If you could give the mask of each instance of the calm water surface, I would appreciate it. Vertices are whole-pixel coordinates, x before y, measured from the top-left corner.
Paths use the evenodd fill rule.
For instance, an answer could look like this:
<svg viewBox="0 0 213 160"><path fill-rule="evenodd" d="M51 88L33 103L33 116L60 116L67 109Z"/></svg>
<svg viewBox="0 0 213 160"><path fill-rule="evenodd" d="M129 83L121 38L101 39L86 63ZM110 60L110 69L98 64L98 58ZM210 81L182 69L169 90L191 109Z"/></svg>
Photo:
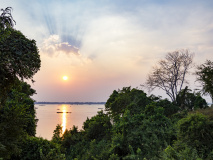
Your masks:
<svg viewBox="0 0 213 160"><path fill-rule="evenodd" d="M64 133L65 129L69 129L73 127L73 125L78 126L78 129L82 129L83 122L88 118L86 117L90 118L98 113L96 112L104 109L104 105L79 105L59 104L53 104L41 105L35 104L36 110L36 115L38 120L36 132L36 136L45 138L49 140L51 139L53 135L53 131L55 130L57 124L61 124L62 126L62 130ZM58 112L63 112L61 113L56 113ZM71 112L72 113L67 113L67 112Z"/></svg>

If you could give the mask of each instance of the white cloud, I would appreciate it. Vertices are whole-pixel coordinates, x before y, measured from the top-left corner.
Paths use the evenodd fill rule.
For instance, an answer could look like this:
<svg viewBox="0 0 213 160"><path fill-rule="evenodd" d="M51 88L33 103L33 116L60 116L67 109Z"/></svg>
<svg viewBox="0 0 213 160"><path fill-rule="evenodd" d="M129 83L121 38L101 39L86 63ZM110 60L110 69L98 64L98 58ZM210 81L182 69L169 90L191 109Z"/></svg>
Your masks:
<svg viewBox="0 0 213 160"><path fill-rule="evenodd" d="M41 50L41 53L44 53L49 55L50 56L54 56L59 54L76 55L80 55L80 53L79 48L76 47L72 45L67 42L62 42L59 36L60 35L51 35L50 37L44 40L40 50Z"/></svg>

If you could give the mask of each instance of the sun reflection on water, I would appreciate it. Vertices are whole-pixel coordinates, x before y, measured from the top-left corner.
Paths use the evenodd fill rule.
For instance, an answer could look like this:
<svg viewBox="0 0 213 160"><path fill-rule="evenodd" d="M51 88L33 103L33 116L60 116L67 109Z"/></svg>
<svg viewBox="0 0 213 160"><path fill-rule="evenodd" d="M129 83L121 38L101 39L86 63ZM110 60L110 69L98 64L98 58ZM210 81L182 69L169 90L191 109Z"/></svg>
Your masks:
<svg viewBox="0 0 213 160"><path fill-rule="evenodd" d="M63 104L63 108L62 112L63 110L62 123L62 134L65 132L67 123L67 118L66 114L67 114L66 106L64 105Z"/></svg>

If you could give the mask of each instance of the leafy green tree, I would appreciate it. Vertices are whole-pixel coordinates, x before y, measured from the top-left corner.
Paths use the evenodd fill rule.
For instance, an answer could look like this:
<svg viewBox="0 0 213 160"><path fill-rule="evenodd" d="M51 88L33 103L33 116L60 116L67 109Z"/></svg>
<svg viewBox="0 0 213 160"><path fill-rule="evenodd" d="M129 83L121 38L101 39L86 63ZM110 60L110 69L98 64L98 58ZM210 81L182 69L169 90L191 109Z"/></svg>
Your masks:
<svg viewBox="0 0 213 160"><path fill-rule="evenodd" d="M39 70L40 66L40 57L36 45L35 40L30 40L25 37L21 32L16 30L12 28L14 21L11 15L11 8L9 7L4 10L2 9L3 12L0 17L0 157L6 159L12 159L20 154L22 150L21 145L28 135L35 136L36 122L35 116L34 101L29 97L36 92L27 83L23 82L23 79L32 79L33 75Z"/></svg>
<svg viewBox="0 0 213 160"><path fill-rule="evenodd" d="M182 110L186 109L187 110L191 111L199 108L202 109L207 108L208 106L206 100L202 98L199 92L197 93L191 93L191 90L186 87L184 88L186 89L181 90L177 96L176 102L177 104L181 109Z"/></svg>
<svg viewBox="0 0 213 160"><path fill-rule="evenodd" d="M59 123L56 127L56 128L53 133L52 141L56 143L61 143L62 137L62 127Z"/></svg>
<svg viewBox="0 0 213 160"><path fill-rule="evenodd" d="M34 106L34 101L30 96L34 95L35 94L35 90L31 88L31 86L25 82L19 81L18 79L15 86L13 86L9 93L7 95L7 105L8 103L10 107L11 106L16 105L17 102L19 105L24 105L26 108L27 117L27 121L26 121L24 129L27 133L27 134L31 136L35 136L36 132L36 126L37 122L35 109Z"/></svg>
<svg viewBox="0 0 213 160"><path fill-rule="evenodd" d="M201 82L202 88L202 92L205 94L209 94L212 100L212 104L213 102L213 62L209 60L205 60L207 61L203 64L197 67L196 76L197 74L197 81Z"/></svg>
<svg viewBox="0 0 213 160"><path fill-rule="evenodd" d="M110 139L111 133L112 123L111 125L110 119L108 115L103 113L103 111L99 111L97 115L92 117L91 119L87 119L84 123L83 128L85 132L85 135L86 139L93 140L93 139L100 140L104 138L106 139Z"/></svg>
<svg viewBox="0 0 213 160"><path fill-rule="evenodd" d="M143 112L144 113L140 113L133 115L131 115L128 109L121 118L120 116L120 121L116 122L113 128L114 132L112 139L112 145L111 149L113 153L119 155L119 157L131 157L133 152L139 154L141 158L148 158L148 159L159 156L159 152L165 148L170 144L171 136L171 123L170 119L166 117L163 113L164 112L162 107L158 107L154 102L153 104L147 105Z"/></svg>
<svg viewBox="0 0 213 160"><path fill-rule="evenodd" d="M111 132L112 124L110 123L110 119L107 115L102 112L104 111L100 111L97 115L85 121L83 126L83 130L78 131L77 127L73 126L73 128L69 130L66 130L64 134L62 135L60 143L62 147L62 149L65 149L66 157L68 159L76 159L74 158L81 159L109 159L109 150L110 146Z"/></svg>
<svg viewBox="0 0 213 160"><path fill-rule="evenodd" d="M202 160L198 154L196 149L193 148L185 144L180 144L182 145L182 149L177 151L176 149L170 146L168 146L165 150L162 155L162 160L178 160L176 159L181 160Z"/></svg>
<svg viewBox="0 0 213 160"><path fill-rule="evenodd" d="M7 103L4 107L0 109L0 147L0 157L1 157L5 159L11 159L11 155L18 155L20 152L21 151L20 144L25 138L27 134L24 128L26 127L27 121L29 116L28 115L27 110L28 106L26 105L16 103L13 105L11 105Z"/></svg>
<svg viewBox="0 0 213 160"><path fill-rule="evenodd" d="M25 82L20 81L16 81L16 86L13 86L13 87L7 95L7 97L5 105L1 108L0 109L0 142L4 147L4 149L0 150L0 156L2 151L3 158L10 157L11 155L15 155L19 153L21 149L20 147L20 143L25 139L26 135L35 136L37 119L35 117L34 101L29 97L34 94L35 90L31 89L30 85L29 85Z"/></svg>
<svg viewBox="0 0 213 160"><path fill-rule="evenodd" d="M59 125L56 127L52 141L57 143L61 145L63 151L64 150L65 151L67 160L68 159L75 159L73 158L82 159L108 159L110 154L109 153L110 144L111 136L112 125L110 121L110 117L102 111L101 111L96 115L89 119L89 118L84 122L83 126L83 130L78 131L77 127L73 126L73 128L69 130L66 130L62 136L61 131L61 126Z"/></svg>
<svg viewBox="0 0 213 160"><path fill-rule="evenodd" d="M155 97L154 95L147 97L146 93L141 90L129 87L124 87L122 90L114 91L108 100L105 106L108 113L113 119L113 132L111 146L109 154L113 156L119 157L125 159L136 159L151 158L156 157L157 160L160 157L159 152L168 146L168 144L171 144L171 141L175 139L174 127L172 125L171 121L168 117L176 113L180 109L175 105L167 99L163 100L159 97Z"/></svg>
<svg viewBox="0 0 213 160"><path fill-rule="evenodd" d="M33 159L36 160L65 160L65 156L62 152L60 148L60 145L42 138L28 136L22 143L20 147L21 147L22 150L20 154L12 157L12 159L16 159L29 160Z"/></svg>
<svg viewBox="0 0 213 160"><path fill-rule="evenodd" d="M141 90L135 88L131 89L131 87L123 87L123 89L121 90L116 91L114 90L112 94L105 104L105 109L108 113L112 117L114 121L124 114L126 108L130 108L129 109L132 115L133 114L140 112L144 109L146 105L150 103L151 99L146 96L146 93L145 93Z"/></svg>
<svg viewBox="0 0 213 160"><path fill-rule="evenodd" d="M13 27L15 22L13 19L12 14L11 16L11 12L12 8L10 7L5 8L7 9L1 9L2 12L0 16L0 30L5 29L11 27Z"/></svg>
<svg viewBox="0 0 213 160"><path fill-rule="evenodd" d="M79 146L82 146L84 142L83 143L84 139L84 135L83 132L78 131L78 128L75 126L73 126L73 128L69 130L65 130L65 131L61 138L61 143L60 141L61 146L65 149L66 155L66 157L75 158L76 158L76 157L79 153L79 151L82 151L82 147ZM84 146L85 148L85 145Z"/></svg>
<svg viewBox="0 0 213 160"><path fill-rule="evenodd" d="M105 105L105 110L109 112L109 114L110 114L114 117L119 116L124 113L124 111L125 107L129 104L131 100L129 96L127 95L130 94L131 90L131 88L129 87L125 87L121 90L116 91L114 90L112 94L111 96L110 94L110 98L107 101Z"/></svg>
<svg viewBox="0 0 213 160"><path fill-rule="evenodd" d="M114 90L110 97L107 101L105 105L105 109L108 113L108 114L112 116L114 120L122 115L125 111L125 109L128 109L132 115L143 112L146 106L147 105L153 102L156 102L157 106L160 106L164 108L164 113L166 116L170 116L173 114L177 113L179 109L177 105L173 103L166 99L161 99L161 97L157 97L153 95L147 97L146 93L145 93L141 90L135 88L131 89L131 87L125 87L121 90L117 90L119 91Z"/></svg>
<svg viewBox="0 0 213 160"><path fill-rule="evenodd" d="M77 157L80 159L97 160L101 159L104 160L108 160L110 155L109 152L110 154L110 145L111 145L110 141L105 140L105 139L97 141L95 138L94 140L90 141L87 149L86 152L85 152L80 156Z"/></svg>
<svg viewBox="0 0 213 160"><path fill-rule="evenodd" d="M191 114L189 115L185 118L181 119L178 123L178 140L183 142L191 146L197 150L199 154L203 154L205 155L212 151L213 147L212 145L213 141L213 124L207 117L202 114L198 113L194 114Z"/></svg>
<svg viewBox="0 0 213 160"><path fill-rule="evenodd" d="M175 104L167 99L161 99L161 97L157 97L153 95L152 95L148 97L152 100L151 101L156 103L156 105L161 107L164 108L164 115L168 117L171 117L172 115L177 113L180 109L177 105L178 104Z"/></svg>
<svg viewBox="0 0 213 160"><path fill-rule="evenodd" d="M0 40L0 97L2 104L5 99L7 93L17 80L18 79L23 80L24 78L28 79L32 79L33 75L39 70L40 66L40 57L38 53L38 49L37 49L35 40L30 40L28 39L19 31L9 28L9 35L8 35L2 40ZM4 31L0 31L2 35L3 34L7 32Z"/></svg>
<svg viewBox="0 0 213 160"><path fill-rule="evenodd" d="M164 158L165 159L204 159L208 160L213 158L213 145L212 147L213 139L213 122L209 120L209 118L200 113L196 113L194 114L190 114L186 117L178 121L177 128L177 141L172 145L174 146L168 146L165 151L163 156Z"/></svg>
<svg viewBox="0 0 213 160"><path fill-rule="evenodd" d="M12 155L15 155L19 153L21 149L20 147L20 143L25 139L26 135L35 136L36 130L36 125L37 121L35 117L34 101L29 97L34 94L35 90L31 89L30 85L29 85L25 82L20 81L16 81L16 86L13 86L13 87L7 95L7 97L5 105L1 108L0 109L1 114L0 115L0 142L4 147L3 151L0 148L0 153L4 152L4 154L2 153L3 157L8 157Z"/></svg>
<svg viewBox="0 0 213 160"><path fill-rule="evenodd" d="M23 80L24 78L27 79L31 79L31 81L33 76L40 68L40 62L41 64L40 58L36 44L35 40L31 40L25 37L21 32L14 29L13 30L13 26L15 22L11 14L11 7L7 7L6 9L1 9L2 12L0 16L0 71L0 105L4 103L5 101L7 92L8 92L18 79Z"/></svg>

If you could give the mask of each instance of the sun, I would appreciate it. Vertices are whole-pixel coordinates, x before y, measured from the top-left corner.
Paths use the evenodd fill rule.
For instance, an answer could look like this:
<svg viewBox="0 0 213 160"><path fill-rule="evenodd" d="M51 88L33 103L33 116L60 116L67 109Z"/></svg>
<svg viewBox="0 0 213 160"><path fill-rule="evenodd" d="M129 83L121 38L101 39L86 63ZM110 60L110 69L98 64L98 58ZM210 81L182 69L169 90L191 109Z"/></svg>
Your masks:
<svg viewBox="0 0 213 160"><path fill-rule="evenodd" d="M68 77L67 76L63 76L63 80L66 80L64 81L68 80Z"/></svg>

